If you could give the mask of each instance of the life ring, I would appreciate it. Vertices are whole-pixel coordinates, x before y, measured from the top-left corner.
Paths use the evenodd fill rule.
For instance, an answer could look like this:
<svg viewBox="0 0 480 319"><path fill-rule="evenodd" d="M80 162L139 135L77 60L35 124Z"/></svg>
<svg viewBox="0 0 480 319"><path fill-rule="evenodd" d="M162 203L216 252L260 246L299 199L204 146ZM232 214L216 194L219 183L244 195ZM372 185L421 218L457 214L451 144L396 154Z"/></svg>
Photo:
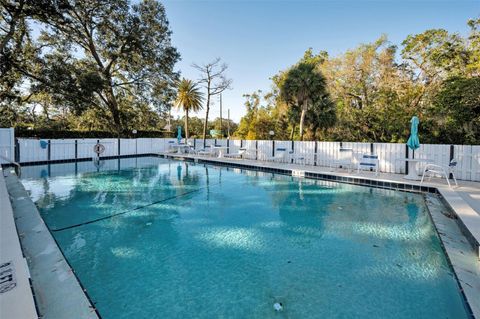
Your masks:
<svg viewBox="0 0 480 319"><path fill-rule="evenodd" d="M103 144L97 143L98 144L94 145L93 151L97 154L99 155L103 153L105 150L105 146Z"/></svg>

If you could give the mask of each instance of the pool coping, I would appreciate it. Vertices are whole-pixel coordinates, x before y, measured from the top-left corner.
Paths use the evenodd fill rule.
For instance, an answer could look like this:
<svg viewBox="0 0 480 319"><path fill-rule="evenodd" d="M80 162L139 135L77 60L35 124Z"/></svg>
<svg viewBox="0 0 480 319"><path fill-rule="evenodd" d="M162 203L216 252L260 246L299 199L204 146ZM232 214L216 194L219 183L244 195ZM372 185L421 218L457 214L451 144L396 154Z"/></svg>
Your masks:
<svg viewBox="0 0 480 319"><path fill-rule="evenodd" d="M65 318L96 319L101 318L90 299L86 291L82 286L75 273L42 218L36 206L15 174L6 172L5 178L1 181L7 189L10 197L7 205L11 206L21 244L21 250L25 254L32 279L32 289L34 293L34 301L40 318ZM11 306L24 307L28 305L13 302Z"/></svg>
<svg viewBox="0 0 480 319"><path fill-rule="evenodd" d="M480 222L478 215L458 194L452 190L429 184L422 186L407 182L400 182L387 179L373 178L366 176L328 172L320 172L308 169L309 167L304 165L300 167L291 166L286 163L277 163L246 160L232 160L224 158L215 158L192 156L184 154L160 153L155 153L151 154L142 154L141 156L129 155L120 157L102 158L103 159L112 159L132 157L146 157L150 156L208 164L250 170L267 172L293 176L295 170L300 169L303 173L305 178L325 180L350 184L410 192L423 193L430 193L437 194L444 205L454 213L457 218L457 223L462 233L467 239L472 247L478 247L474 250L478 258L480 245L479 244L480 232L472 234L471 229L465 224ZM467 287L462 279L464 269L459 269L458 263L452 262L448 250L444 245L444 239L437 230L442 240L442 246L452 268L456 276L457 282L462 288L466 301L474 318L480 318L480 300L478 300L478 294L472 294L472 290ZM99 318L100 316L96 311L94 312L87 293L83 288L76 275L72 272L81 292L88 302L88 310L96 315L92 317L77 317L80 318ZM54 242L68 268L72 271L55 240L44 223L34 203L26 195L38 215L51 238ZM63 160L45 162L36 162L25 166L65 163L77 161ZM23 192L26 192L22 185ZM84 159L87 161L92 159ZM21 184L17 179L17 183ZM475 288L480 289L480 286ZM436 228L435 221L433 221Z"/></svg>
<svg viewBox="0 0 480 319"><path fill-rule="evenodd" d="M2 170L0 167L0 200L1 204L0 209L0 264L5 265L1 270L5 272L8 267L8 274L12 274L11 281L11 285L4 287L5 291L0 294L0 318L22 318L29 319L38 318L38 316L34 301L33 293L31 288L29 268L26 260L23 254L18 232L16 227L12 209Z"/></svg>

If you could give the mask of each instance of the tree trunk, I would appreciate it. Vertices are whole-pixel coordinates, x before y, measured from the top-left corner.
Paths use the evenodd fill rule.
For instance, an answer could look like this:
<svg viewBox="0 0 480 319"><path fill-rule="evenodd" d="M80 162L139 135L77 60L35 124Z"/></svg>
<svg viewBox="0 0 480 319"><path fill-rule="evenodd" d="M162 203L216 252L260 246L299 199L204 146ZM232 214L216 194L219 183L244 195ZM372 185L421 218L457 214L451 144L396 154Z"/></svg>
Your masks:
<svg viewBox="0 0 480 319"><path fill-rule="evenodd" d="M303 141L303 129L305 116L307 108L307 101L304 101L302 108L301 116L300 121L299 134L300 132L300 140Z"/></svg>
<svg viewBox="0 0 480 319"><path fill-rule="evenodd" d="M204 123L203 134L203 145L205 148L206 144L206 135L208 123L209 108L210 102L210 90L208 87L207 92L207 97L206 110L206 114Z"/></svg>
<svg viewBox="0 0 480 319"><path fill-rule="evenodd" d="M185 112L185 141L187 145L188 142L189 135L188 128L188 109L186 109Z"/></svg>
<svg viewBox="0 0 480 319"><path fill-rule="evenodd" d="M117 130L118 135L119 137L122 130L122 125L120 117L120 113L116 99L113 89L110 84L109 85L107 89L107 97L108 107L109 109L112 114L116 130ZM109 79L109 84L110 82L111 84L111 79Z"/></svg>

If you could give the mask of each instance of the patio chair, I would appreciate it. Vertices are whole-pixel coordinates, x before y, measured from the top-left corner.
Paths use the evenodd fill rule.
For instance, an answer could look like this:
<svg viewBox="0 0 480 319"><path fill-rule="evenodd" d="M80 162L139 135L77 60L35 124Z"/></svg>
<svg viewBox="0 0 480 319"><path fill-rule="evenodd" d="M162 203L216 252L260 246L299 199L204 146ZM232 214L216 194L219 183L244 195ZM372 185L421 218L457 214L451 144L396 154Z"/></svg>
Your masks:
<svg viewBox="0 0 480 319"><path fill-rule="evenodd" d="M196 150L195 149L193 145L190 144L192 143L187 143L188 147L185 149L187 154L189 154L198 155L198 151Z"/></svg>
<svg viewBox="0 0 480 319"><path fill-rule="evenodd" d="M378 172L379 160L378 155L372 154L362 154L362 156L359 161L357 167L357 173L359 173L361 168L374 169L375 171L375 175L378 176Z"/></svg>
<svg viewBox="0 0 480 319"><path fill-rule="evenodd" d="M293 151L290 151L289 154L290 158L291 158L293 163L298 164L305 164L306 162L306 158L304 154L297 154Z"/></svg>
<svg viewBox="0 0 480 319"><path fill-rule="evenodd" d="M348 168L349 173L353 168L353 164L352 160L353 156L353 150L349 148L339 148L338 158L335 160L330 164L330 168L346 167L347 168Z"/></svg>
<svg viewBox="0 0 480 319"><path fill-rule="evenodd" d="M224 157L231 158L242 158L245 153L246 153L247 149L245 148L240 148L238 152L235 153L225 154L224 153Z"/></svg>
<svg viewBox="0 0 480 319"><path fill-rule="evenodd" d="M267 161L277 161L281 162L286 160L287 158L287 154L291 154L290 153L289 151L288 153L286 148L283 148L279 147L281 148L276 148L275 151L274 156L269 157L268 156Z"/></svg>
<svg viewBox="0 0 480 319"><path fill-rule="evenodd" d="M166 143L168 143L166 149L166 153L176 153L177 151L177 149L176 149L172 146L176 144L176 142L171 140Z"/></svg>
<svg viewBox="0 0 480 319"><path fill-rule="evenodd" d="M215 154L215 150L210 146L212 145L206 145L205 147L197 151L197 155L214 156Z"/></svg>
<svg viewBox="0 0 480 319"><path fill-rule="evenodd" d="M448 167L444 165L430 164L426 164L421 180L421 185L423 182L425 177L429 172L429 181L434 174L440 175L440 178L445 177L448 185L450 188L451 186L449 179L450 173L452 176L456 186L458 186L458 184L455 176L454 171L458 163L456 159L452 159L449 163Z"/></svg>

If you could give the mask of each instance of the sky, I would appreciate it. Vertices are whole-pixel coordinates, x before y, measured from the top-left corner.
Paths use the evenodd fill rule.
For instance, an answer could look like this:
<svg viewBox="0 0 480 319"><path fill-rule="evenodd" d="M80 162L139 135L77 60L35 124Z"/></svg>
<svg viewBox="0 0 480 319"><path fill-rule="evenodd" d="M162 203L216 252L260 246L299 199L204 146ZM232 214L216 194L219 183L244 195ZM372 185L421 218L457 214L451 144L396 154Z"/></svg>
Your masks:
<svg viewBox="0 0 480 319"><path fill-rule="evenodd" d="M226 118L226 110L230 109L231 119L238 122L245 112L243 95L259 90L266 92L270 89L272 76L297 62L308 48L312 48L315 52L326 51L332 56L336 56L362 43L372 42L384 33L392 44L400 45L407 35L419 33L432 28L441 28L464 35L468 34L467 19L480 17L480 0L455 0L449 1L419 0L357 0L353 1L315 0L308 1L264 0L218 0L212 1L200 0L163 0L171 28L173 45L178 49L181 55L181 60L176 66L184 77L195 80L199 78L199 72L192 67L192 63L200 64L209 62L219 57L228 65L227 76L233 80L232 89L223 93L223 117ZM209 118L219 117L218 98L210 113ZM204 117L206 111L200 111L197 116ZM171 114L175 116L181 113L175 112Z"/></svg>

